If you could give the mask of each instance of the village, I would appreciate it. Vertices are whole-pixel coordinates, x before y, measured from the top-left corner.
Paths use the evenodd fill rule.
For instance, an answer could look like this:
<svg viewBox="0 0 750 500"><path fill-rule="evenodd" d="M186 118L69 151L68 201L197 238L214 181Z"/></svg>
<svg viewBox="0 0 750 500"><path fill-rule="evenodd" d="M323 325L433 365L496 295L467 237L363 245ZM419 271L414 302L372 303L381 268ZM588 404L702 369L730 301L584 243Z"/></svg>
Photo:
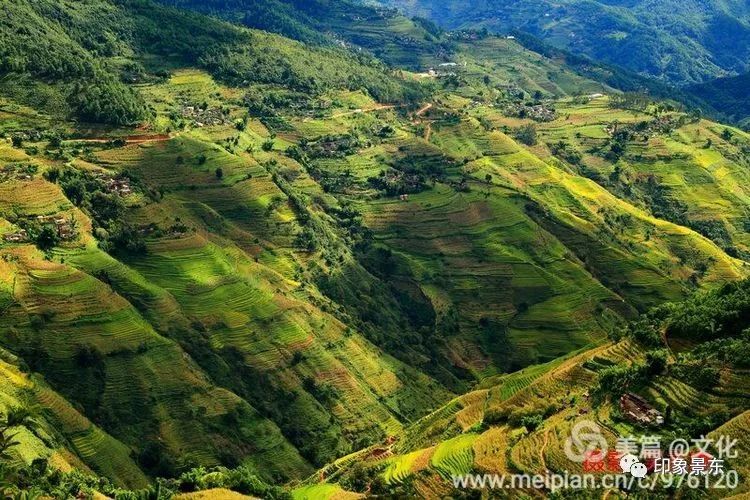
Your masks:
<svg viewBox="0 0 750 500"><path fill-rule="evenodd" d="M20 225L37 225L41 227L50 226L54 228L57 237L62 241L71 241L77 238L78 234L76 227L76 220L72 217L68 217L58 214L56 215L48 215L28 216L26 220ZM31 241L31 236L28 229L21 229L14 232L5 234L3 238L6 243L26 243Z"/></svg>
<svg viewBox="0 0 750 500"><path fill-rule="evenodd" d="M505 110L509 115L521 118L528 118L538 122L547 122L554 121L558 116L555 110L543 104L536 104L532 105L522 104L512 104Z"/></svg>
<svg viewBox="0 0 750 500"><path fill-rule="evenodd" d="M230 122L222 109L214 107L210 107L206 104L200 105L186 103L181 105L179 113L182 118L187 120L191 120L196 127L224 125Z"/></svg>
<svg viewBox="0 0 750 500"><path fill-rule="evenodd" d="M93 174L93 177L99 180L103 184L105 191L122 196L127 196L133 193L130 181L127 177L115 177L105 171L100 171Z"/></svg>
<svg viewBox="0 0 750 500"><path fill-rule="evenodd" d="M66 216L62 214L54 214L50 215L32 215L28 216L17 224L20 228L2 236L3 241L10 244L26 243L31 242L34 236L30 230L32 226L42 227L47 226L54 227L56 237L61 241L74 241L77 237L76 220L71 216ZM97 171L92 173L92 177L100 182L104 191L122 197L126 197L134 192L130 179L126 177L117 177L106 171ZM20 166L16 165L9 165L0 170L0 180L32 180L37 170L35 165Z"/></svg>
<svg viewBox="0 0 750 500"><path fill-rule="evenodd" d="M12 165L7 165L0 169L0 182L8 181L12 180L29 181L33 180L38 170L37 166L32 164L10 164Z"/></svg>

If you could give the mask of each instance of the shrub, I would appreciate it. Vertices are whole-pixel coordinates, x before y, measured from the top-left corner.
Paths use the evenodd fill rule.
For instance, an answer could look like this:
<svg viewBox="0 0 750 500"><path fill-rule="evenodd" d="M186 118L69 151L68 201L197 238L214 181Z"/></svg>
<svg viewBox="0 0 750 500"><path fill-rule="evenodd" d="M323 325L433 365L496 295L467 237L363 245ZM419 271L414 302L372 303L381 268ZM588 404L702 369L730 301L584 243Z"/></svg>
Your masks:
<svg viewBox="0 0 750 500"><path fill-rule="evenodd" d="M535 124L529 124L519 128L515 132L514 137L521 142L529 146L533 146L537 144L537 130Z"/></svg>
<svg viewBox="0 0 750 500"><path fill-rule="evenodd" d="M544 420L542 415L538 414L531 415L525 416L521 418L521 425L530 431L534 431L541 426Z"/></svg>

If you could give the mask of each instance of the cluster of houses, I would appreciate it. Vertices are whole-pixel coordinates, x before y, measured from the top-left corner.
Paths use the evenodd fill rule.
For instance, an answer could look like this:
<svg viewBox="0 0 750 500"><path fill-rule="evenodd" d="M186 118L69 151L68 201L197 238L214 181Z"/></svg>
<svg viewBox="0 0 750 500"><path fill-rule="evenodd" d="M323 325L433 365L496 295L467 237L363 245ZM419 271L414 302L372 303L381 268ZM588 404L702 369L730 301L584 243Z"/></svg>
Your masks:
<svg viewBox="0 0 750 500"><path fill-rule="evenodd" d="M383 446L378 446L373 448L369 453L367 457L370 460L381 460L392 456L392 447L398 439L394 436L389 436L386 440Z"/></svg>
<svg viewBox="0 0 750 500"><path fill-rule="evenodd" d="M16 132L12 135L24 141L37 142L41 141L43 136L39 130L29 129L31 130L19 131Z"/></svg>
<svg viewBox="0 0 750 500"><path fill-rule="evenodd" d="M647 401L643 398L633 393L626 393L620 397L619 406L624 417L634 423L645 425L654 425L659 426L664 424L664 416Z"/></svg>
<svg viewBox="0 0 750 500"><path fill-rule="evenodd" d="M33 180L34 174L37 170L37 167L33 165L8 165L0 169L0 181L18 180L27 181Z"/></svg>
<svg viewBox="0 0 750 500"><path fill-rule="evenodd" d="M538 122L547 122L555 120L557 118L557 114L555 110L543 104L530 105L520 104L513 104L507 111L512 115L524 118L528 118Z"/></svg>
<svg viewBox="0 0 750 500"><path fill-rule="evenodd" d="M455 31L451 31L446 33L446 37L450 39L462 41L475 41L484 38L482 34L476 31L470 30L457 30Z"/></svg>
<svg viewBox="0 0 750 500"><path fill-rule="evenodd" d="M421 73L422 76L430 77L435 78L440 77L455 76L456 74L455 70L459 68L459 64L455 62L446 62L438 65L437 68L431 66L425 73ZM466 64L464 62L464 67Z"/></svg>
<svg viewBox="0 0 750 500"><path fill-rule="evenodd" d="M75 219L66 217L61 215L51 215L49 216L37 216L36 221L42 225L52 225L56 228L58 236L60 239L65 241L74 239L77 235L75 227Z"/></svg>
<svg viewBox="0 0 750 500"><path fill-rule="evenodd" d="M133 192L129 179L125 177L119 178L114 177L106 172L97 172L93 176L102 182L106 191L112 193L122 196L127 196Z"/></svg>
<svg viewBox="0 0 750 500"><path fill-rule="evenodd" d="M30 216L29 221L35 221L43 226L53 226L57 232L57 236L63 241L69 241L73 240L77 237L76 224L75 219L66 217L62 215L49 215L41 216ZM12 233L6 233L3 237L4 241L8 243L24 243L30 241L30 237L27 230L21 229Z"/></svg>
<svg viewBox="0 0 750 500"><path fill-rule="evenodd" d="M105 183L105 188L110 192L117 194L121 196L126 196L132 193L132 189L130 185L129 180L125 178L119 179L113 179L108 179Z"/></svg>
<svg viewBox="0 0 750 500"><path fill-rule="evenodd" d="M146 237L150 236L157 237L164 237L181 238L194 230L178 221L166 229L163 229L156 224L152 223L140 226L137 230L139 235Z"/></svg>
<svg viewBox="0 0 750 500"><path fill-rule="evenodd" d="M227 124L228 120L224 112L219 108L206 107L186 104L181 107L180 112L182 118L192 120L196 127L210 126Z"/></svg>
<svg viewBox="0 0 750 500"><path fill-rule="evenodd" d="M3 238L7 243L23 243L29 241L29 236L26 230L22 229L17 232L5 234Z"/></svg>
<svg viewBox="0 0 750 500"><path fill-rule="evenodd" d="M669 115L664 115L649 121L644 121L634 124L622 124L616 121L608 124L604 127L604 131L611 137L615 136L619 131L628 131L633 139L636 135L642 136L644 141L656 134L667 134L680 126L680 119Z"/></svg>

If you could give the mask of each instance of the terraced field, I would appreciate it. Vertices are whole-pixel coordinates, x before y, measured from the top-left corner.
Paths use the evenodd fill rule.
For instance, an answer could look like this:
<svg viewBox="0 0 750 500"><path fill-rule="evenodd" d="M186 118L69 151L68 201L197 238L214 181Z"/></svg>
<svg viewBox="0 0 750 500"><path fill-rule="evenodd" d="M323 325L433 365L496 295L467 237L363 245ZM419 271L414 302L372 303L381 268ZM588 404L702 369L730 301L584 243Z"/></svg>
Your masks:
<svg viewBox="0 0 750 500"><path fill-rule="evenodd" d="M356 81L326 89L288 86L281 77L234 86L193 67L174 68L137 86L155 116L142 128L96 128L61 120L60 137L33 133L29 125L54 120L14 102L0 102L0 359L0 411L26 394L44 410L40 417L50 441L25 429L17 461L51 456L63 467L82 467L134 488L159 475L177 476L193 467L244 466L267 482L295 484L294 498L358 498L348 488L365 474L374 495L450 497L449 477L470 472L537 472L572 468L561 450L573 426L583 418L598 421L610 441L632 427L610 401L595 407L592 397L601 373L613 366L633 367L649 361L645 348L630 339L611 342L626 321L654 306L748 276L746 134L654 103L634 113L618 107L620 95L508 40L490 36L473 45L457 40L450 66L418 25L401 16L385 15L374 24L348 19L349 36L365 47L389 33L400 34L378 54L415 72L389 72L362 55L367 71L428 99L405 103L378 102ZM707 418L726 410L732 433L741 426L748 373L724 368L721 389L709 390L671 373L661 373L640 389L660 408ZM306 47L289 41L280 53L298 57ZM423 71L442 63L455 74L438 77ZM321 64L337 60L338 49L320 49ZM320 73L331 80L347 67L326 65ZM533 126L536 140L523 139L523 127ZM252 32L257 43L271 43L271 36ZM55 220L72 221L72 237Z"/></svg>
<svg viewBox="0 0 750 500"><path fill-rule="evenodd" d="M732 469L737 471L743 477L747 477L749 466L747 458L748 449L747 440L742 437L745 435L750 415L749 411L745 411L708 435L710 439L718 440L724 437L725 440L738 440L733 451L737 454L731 459L729 459ZM746 495L748 490L748 485L744 482L736 492L739 495Z"/></svg>
<svg viewBox="0 0 750 500"><path fill-rule="evenodd" d="M262 419L247 404L233 394L211 387L195 365L176 344L159 336L131 305L100 281L71 267L28 258L16 268L15 295L18 304L9 310L3 320L14 323L17 334L13 347L22 350L44 348L36 356L47 356L41 366L49 381L71 400L79 403L93 415L106 409L106 417L98 417L109 426L118 421L117 436L133 447L139 447L151 433L152 419L179 422L179 426L171 429L164 427L161 434L166 446L191 452L197 461L215 464L217 459L209 444L213 439L204 426L233 412L245 414L247 425L239 441L252 439L256 452L251 460L276 462L287 472L304 464L293 452L273 424ZM106 438L101 431L85 426L82 430L71 429L71 439L79 455L103 473L117 477L133 473L107 468L118 467L118 458L130 453L101 441ZM23 318L42 318L43 330ZM193 408L202 408L202 414L197 420ZM77 380L80 385L69 385L69 380Z"/></svg>
<svg viewBox="0 0 750 500"><path fill-rule="evenodd" d="M336 475L346 478L346 470L356 466L369 468L395 491L415 491L399 489L412 487L429 498L438 498L451 490L450 480L453 475L469 473L542 473L547 470L562 472L583 472L583 465L570 461L564 450L573 428L580 422L595 423L612 449L619 437L634 435L642 429L619 416L616 407L608 401L596 400L590 392L596 384L596 378L587 367L590 360L606 359L613 363L630 363L644 359L644 349L630 339L581 352L534 370L533 375L528 369L517 373L488 379L484 384L490 389L470 393L406 429L405 437L396 448L399 454L387 459L385 467L362 454ZM719 435L737 436L747 413L741 409L747 404L741 400L719 399L710 393L678 381L666 381L658 378L647 383L648 398L660 408L670 405L676 414L689 416L698 403L696 399L722 404L723 411L730 411L737 416L711 434L717 440ZM485 409L478 426L463 430L451 423L461 408L460 400L477 398L480 392ZM544 415L538 428L525 428L514 415L536 415ZM503 386L514 380L526 380L525 386L513 396L503 399ZM742 474L744 462L738 458L732 466ZM676 394L668 403L659 397L663 392ZM703 404L701 411L708 415L717 410ZM678 405L675 401L685 396L687 401ZM446 434L445 430L453 428L453 434Z"/></svg>
<svg viewBox="0 0 750 500"><path fill-rule="evenodd" d="M439 324L442 318L458 316L459 334L448 341L454 362L482 376L494 374L495 366L507 363L502 339L512 345L525 361L545 361L597 340L619 314L630 315L635 309L643 310L654 304L683 297L689 288L688 278L708 284L744 276L743 264L725 255L722 250L693 231L655 218L637 204L611 195L603 186L572 173L553 159L544 158L539 148L526 149L498 130L488 133L474 118L463 118L457 125L434 123L431 146L418 139L397 138L398 152L408 151L443 167L444 181L405 200L387 197L361 203L351 194L339 197L356 203L368 227L375 231L376 241L395 253L408 272L397 271L398 279L415 283L432 302ZM365 193L366 178L373 175L372 165L359 168L363 159L382 157L390 152L386 142L347 157L317 161L315 165L332 175L350 169L360 193ZM596 99L581 107L568 109L571 122L581 121L580 128L595 129L584 117L605 112L606 101ZM468 183L466 189L453 189L460 171ZM551 135L562 119L540 127ZM713 262L710 269L695 271L698 262ZM458 172L449 161L468 162ZM482 107L475 104L470 114L480 114ZM453 100L454 105L463 106L467 103Z"/></svg>
<svg viewBox="0 0 750 500"><path fill-rule="evenodd" d="M472 469L474 460L473 445L477 436L472 434L465 434L439 444L435 450L430 461L430 465L441 474L444 478L467 473Z"/></svg>
<svg viewBox="0 0 750 500"><path fill-rule="evenodd" d="M23 463L43 457L60 470L67 471L76 468L105 475L121 486L135 488L142 487L149 483L147 478L129 456L129 448L94 425L63 397L56 393L35 377L30 377L15 364L18 360L7 351L1 350L0 377L2 381L2 391L0 395L0 411L4 414L16 407L24 407L31 402L34 409L32 427L17 427L14 439L19 442L17 449L17 459Z"/></svg>
<svg viewBox="0 0 750 500"><path fill-rule="evenodd" d="M725 248L735 247L739 251L744 251L747 243L743 224L748 198L745 192L747 160L741 149L749 140L746 132L730 127L725 127L702 120L679 121L674 117L661 117L659 126L666 127L667 132L654 135L650 130L645 130L640 137L632 137L627 143L624 155L616 162L591 153L595 149L602 146L611 137L603 130L616 121L619 127L632 127L653 122L654 118L639 112L610 114L602 118L608 102L602 99L594 99L584 107L568 105L559 110L561 118L539 128L545 142L549 144L562 140L573 145L583 156L582 165L599 176L602 184L619 196L623 196L659 214L669 212L675 221L695 221L694 226ZM648 184L648 179L655 179L665 190L662 198L655 199ZM610 178L616 165L620 173ZM707 224L723 229L708 230Z"/></svg>

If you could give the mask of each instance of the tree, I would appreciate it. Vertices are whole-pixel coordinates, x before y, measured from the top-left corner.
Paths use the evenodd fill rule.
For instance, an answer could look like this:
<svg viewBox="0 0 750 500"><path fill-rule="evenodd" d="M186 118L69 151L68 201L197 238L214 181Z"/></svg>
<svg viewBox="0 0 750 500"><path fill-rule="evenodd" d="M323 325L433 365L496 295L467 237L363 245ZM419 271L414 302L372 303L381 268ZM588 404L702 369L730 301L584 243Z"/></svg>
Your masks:
<svg viewBox="0 0 750 500"><path fill-rule="evenodd" d="M101 74L83 84L77 82L70 96L69 100L78 117L84 120L95 122L119 125L134 125L149 117L150 113L142 97L134 90L126 86L109 75Z"/></svg>
<svg viewBox="0 0 750 500"><path fill-rule="evenodd" d="M537 130L535 124L528 124L516 130L515 138L524 144L529 146L533 146L537 144Z"/></svg>
<svg viewBox="0 0 750 500"><path fill-rule="evenodd" d="M533 431L543 424L544 420L543 416L538 414L529 415L522 417L521 422L522 426L527 428L529 431Z"/></svg>
<svg viewBox="0 0 750 500"><path fill-rule="evenodd" d="M4 419L0 420L0 429L22 426L30 426L32 414L31 410L25 406L13 406L8 412Z"/></svg>
<svg viewBox="0 0 750 500"><path fill-rule="evenodd" d="M35 236L35 243L40 250L46 251L50 250L59 243L59 236L56 229L50 225L44 225Z"/></svg>
<svg viewBox="0 0 750 500"><path fill-rule="evenodd" d="M15 134L17 135L13 135L11 139L12 145L15 148L21 148L23 145L23 137L19 135Z"/></svg>
<svg viewBox="0 0 750 500"><path fill-rule="evenodd" d="M215 173L217 179L222 179L224 175L223 169L219 167L220 168L216 168Z"/></svg>
<svg viewBox="0 0 750 500"><path fill-rule="evenodd" d="M726 128L725 128L722 133L721 135L722 139L728 142L729 141L733 138L733 133L730 129Z"/></svg>

